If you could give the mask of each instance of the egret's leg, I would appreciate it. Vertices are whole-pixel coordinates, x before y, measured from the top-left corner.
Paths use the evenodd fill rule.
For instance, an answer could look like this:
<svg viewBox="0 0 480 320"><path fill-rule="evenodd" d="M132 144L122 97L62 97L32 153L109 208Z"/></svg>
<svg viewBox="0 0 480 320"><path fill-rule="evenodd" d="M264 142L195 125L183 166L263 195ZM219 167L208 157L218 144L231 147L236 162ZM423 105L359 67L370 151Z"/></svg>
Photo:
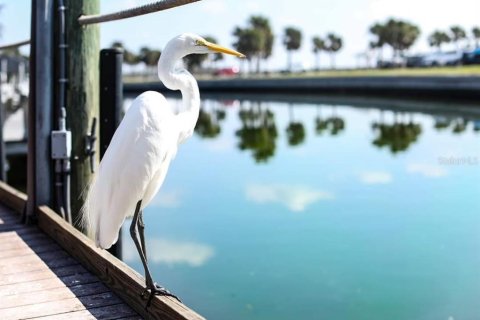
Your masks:
<svg viewBox="0 0 480 320"><path fill-rule="evenodd" d="M142 209L139 213L138 221L137 226L138 224L138 230L139 232L141 245L144 256L147 263L148 265L148 260L147 255L145 241L144 232L145 226L143 218L143 211Z"/></svg>
<svg viewBox="0 0 480 320"><path fill-rule="evenodd" d="M150 289L150 296L147 303L147 307L149 306L154 295L161 295L170 296L175 298L180 301L180 299L168 291L164 288L156 284L153 280L147 263L146 254L146 248L144 238L144 227L141 208L142 199L137 204L130 228L130 233L138 252L144 268L146 281L146 285L147 289ZM143 227L139 223L141 219Z"/></svg>
<svg viewBox="0 0 480 320"><path fill-rule="evenodd" d="M135 245L145 270L147 270L148 269L142 246L138 238L137 226L139 218L139 216L142 200L141 200L137 203L135 211L130 227L130 234Z"/></svg>

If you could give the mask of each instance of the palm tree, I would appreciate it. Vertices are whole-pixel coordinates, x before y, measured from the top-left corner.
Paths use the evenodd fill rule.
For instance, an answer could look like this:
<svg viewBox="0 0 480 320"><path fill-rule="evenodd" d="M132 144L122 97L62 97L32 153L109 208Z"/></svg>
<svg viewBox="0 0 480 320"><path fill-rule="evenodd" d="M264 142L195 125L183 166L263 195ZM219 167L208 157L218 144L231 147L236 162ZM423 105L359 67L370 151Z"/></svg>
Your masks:
<svg viewBox="0 0 480 320"><path fill-rule="evenodd" d="M122 42L118 41L116 41L112 43L111 47L116 48L122 49L123 51L124 62L129 65L135 65L139 63L140 62L139 57L132 52L125 48Z"/></svg>
<svg viewBox="0 0 480 320"><path fill-rule="evenodd" d="M249 64L249 68L251 71L251 64L252 58L259 52L260 48L261 39L261 34L256 30L249 28L245 28L235 27L233 34L237 39L233 44L236 50L245 54L247 60Z"/></svg>
<svg viewBox="0 0 480 320"><path fill-rule="evenodd" d="M445 43L449 43L451 40L449 36L446 32L436 30L429 36L428 41L429 45L432 47L437 47L438 51L441 51L441 45Z"/></svg>
<svg viewBox="0 0 480 320"><path fill-rule="evenodd" d="M249 69L251 72L251 63L252 59L258 51L260 40L260 34L256 31L252 29L236 27L233 34L237 39L233 44L236 50L244 53L249 64Z"/></svg>
<svg viewBox="0 0 480 320"><path fill-rule="evenodd" d="M460 26L457 25L455 26L450 27L451 34L452 34L451 38L453 42L455 42L458 51L459 47L459 42L464 39L466 38L466 33L464 29Z"/></svg>
<svg viewBox="0 0 480 320"><path fill-rule="evenodd" d="M480 27L473 27L472 30L472 34L475 41L475 48L477 48L479 47L480 37Z"/></svg>
<svg viewBox="0 0 480 320"><path fill-rule="evenodd" d="M295 28L296 27L287 27L284 32L284 36L283 43L285 46L287 50L288 54L288 70L292 70L292 51L297 50L300 48L302 39L302 34L300 30Z"/></svg>
<svg viewBox="0 0 480 320"><path fill-rule="evenodd" d="M245 53L250 63L252 58L256 59L256 68L257 74L260 70L260 62L270 57L272 53L274 38L273 32L272 32L268 18L261 16L251 16L248 22L247 28L235 27L233 34L238 40L233 45L241 52ZM244 48L242 52L240 48Z"/></svg>
<svg viewBox="0 0 480 320"><path fill-rule="evenodd" d="M371 49L378 50L377 62L379 62L383 61L383 48L386 43L385 34L386 34L385 30L385 26L379 23L375 23L375 24L371 26L369 30L372 35L374 35L375 39L368 44Z"/></svg>
<svg viewBox="0 0 480 320"><path fill-rule="evenodd" d="M342 38L332 33L327 34L327 39L326 50L330 53L331 59L331 68L334 69L335 67L335 57L334 55L342 48L343 44Z"/></svg>
<svg viewBox="0 0 480 320"><path fill-rule="evenodd" d="M313 51L315 55L316 61L316 70L320 70L320 62L319 58L321 51L322 51L326 50L326 46L325 41L321 38L317 36L316 36L312 38L313 47Z"/></svg>
<svg viewBox="0 0 480 320"><path fill-rule="evenodd" d="M420 34L420 29L415 25L409 22L400 20L390 19L386 25L386 40L387 44L391 46L394 51L394 57L402 56L404 51L409 49L416 41Z"/></svg>
<svg viewBox="0 0 480 320"><path fill-rule="evenodd" d="M151 49L147 47L142 47L138 56L138 60L144 63L149 70L153 73L155 72L155 68L160 57L161 53L159 50Z"/></svg>
<svg viewBox="0 0 480 320"><path fill-rule="evenodd" d="M273 47L274 37L268 18L261 16L251 16L249 20L249 24L253 29L258 31L260 36L260 49L257 55L257 74L260 70L260 61L267 59L271 56Z"/></svg>
<svg viewBox="0 0 480 320"><path fill-rule="evenodd" d="M393 48L394 54L394 58L403 55L404 51L409 49L416 41L420 34L420 29L415 25L407 21L393 19L389 19L385 24L377 23L370 28L370 32L378 38L372 43L372 48L382 48L386 44Z"/></svg>

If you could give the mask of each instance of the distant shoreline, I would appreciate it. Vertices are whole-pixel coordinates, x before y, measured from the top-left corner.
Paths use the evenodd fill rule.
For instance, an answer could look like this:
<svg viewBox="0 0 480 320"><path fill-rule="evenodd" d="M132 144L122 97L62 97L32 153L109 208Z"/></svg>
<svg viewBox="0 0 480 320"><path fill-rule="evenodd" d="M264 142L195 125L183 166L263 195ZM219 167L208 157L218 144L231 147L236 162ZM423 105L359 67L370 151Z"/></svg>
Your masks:
<svg viewBox="0 0 480 320"><path fill-rule="evenodd" d="M292 77L277 78L225 78L214 80L198 80L199 87L202 92L215 93L229 92L268 93L316 94L368 95L377 96L392 96L412 98L444 98L450 100L478 100L480 96L480 76L372 76L338 77ZM160 81L150 82L124 83L124 89L125 93L136 93L149 90L168 91Z"/></svg>

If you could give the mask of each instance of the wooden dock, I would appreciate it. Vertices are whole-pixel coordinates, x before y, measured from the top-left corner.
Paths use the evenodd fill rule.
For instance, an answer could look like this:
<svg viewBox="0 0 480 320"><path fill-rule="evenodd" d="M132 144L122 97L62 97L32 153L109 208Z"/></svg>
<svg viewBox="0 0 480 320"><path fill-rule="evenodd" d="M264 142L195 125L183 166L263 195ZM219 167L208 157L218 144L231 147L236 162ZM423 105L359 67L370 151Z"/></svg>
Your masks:
<svg viewBox="0 0 480 320"><path fill-rule="evenodd" d="M97 249L88 238L66 223L55 213L47 207L38 207L38 225L26 226L20 222L20 213L24 207L27 196L0 182L0 320L17 319L125 319L203 319L202 317L171 297L155 297L150 307L145 309L146 300L141 294L144 289L144 280L140 275L104 250Z"/></svg>

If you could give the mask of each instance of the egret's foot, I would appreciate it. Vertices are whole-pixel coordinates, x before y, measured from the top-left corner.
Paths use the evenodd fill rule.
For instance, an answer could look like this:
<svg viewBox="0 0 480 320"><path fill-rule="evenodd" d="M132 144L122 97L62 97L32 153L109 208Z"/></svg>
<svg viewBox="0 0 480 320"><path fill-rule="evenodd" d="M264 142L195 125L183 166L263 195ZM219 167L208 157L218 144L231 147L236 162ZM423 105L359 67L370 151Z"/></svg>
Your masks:
<svg viewBox="0 0 480 320"><path fill-rule="evenodd" d="M144 294L149 293L149 299L148 297L147 307L149 307L154 296L157 295L173 297L174 298L181 302L181 300L175 295L171 293L165 288L161 286L156 283L151 284L153 285L148 286L149 288L145 290Z"/></svg>

